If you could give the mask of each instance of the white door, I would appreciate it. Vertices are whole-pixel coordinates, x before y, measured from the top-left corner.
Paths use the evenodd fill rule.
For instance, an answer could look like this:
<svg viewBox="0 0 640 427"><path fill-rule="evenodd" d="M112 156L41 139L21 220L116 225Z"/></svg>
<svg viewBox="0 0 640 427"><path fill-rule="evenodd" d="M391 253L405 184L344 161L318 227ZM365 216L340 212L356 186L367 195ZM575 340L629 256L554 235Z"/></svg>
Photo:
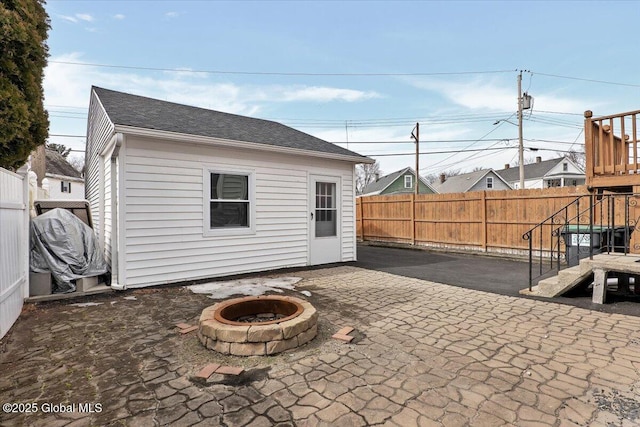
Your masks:
<svg viewBox="0 0 640 427"><path fill-rule="evenodd" d="M309 219L310 223L309 265L315 265L341 261L341 234L340 177L319 176L311 175L309 192L310 196L310 208Z"/></svg>

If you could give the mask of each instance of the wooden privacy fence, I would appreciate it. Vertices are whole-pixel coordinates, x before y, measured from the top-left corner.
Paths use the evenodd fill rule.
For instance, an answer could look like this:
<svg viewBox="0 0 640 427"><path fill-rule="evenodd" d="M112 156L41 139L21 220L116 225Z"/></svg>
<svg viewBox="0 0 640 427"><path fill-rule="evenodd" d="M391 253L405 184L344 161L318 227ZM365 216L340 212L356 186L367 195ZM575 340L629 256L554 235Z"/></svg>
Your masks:
<svg viewBox="0 0 640 427"><path fill-rule="evenodd" d="M540 189L492 191L448 194L374 196L360 197L356 199L357 235L360 241L394 242L435 248L520 255L528 254L528 242L522 239L523 234L556 212L574 201L577 197L589 194L586 186ZM631 252L637 252L635 241L640 242L639 232L632 235ZM640 206L632 206L630 218L637 219L640 215ZM588 209L590 200L586 198L579 210ZM549 237L545 237L541 248L547 247ZM572 218L577 212L568 212ZM625 210L621 208L616 216Z"/></svg>

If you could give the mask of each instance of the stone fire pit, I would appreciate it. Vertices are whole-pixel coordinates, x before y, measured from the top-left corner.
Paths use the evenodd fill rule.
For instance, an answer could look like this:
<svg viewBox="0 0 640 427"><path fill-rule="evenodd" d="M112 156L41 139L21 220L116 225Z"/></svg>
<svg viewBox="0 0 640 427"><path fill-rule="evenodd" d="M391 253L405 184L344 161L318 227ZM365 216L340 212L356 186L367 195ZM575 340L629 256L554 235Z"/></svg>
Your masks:
<svg viewBox="0 0 640 427"><path fill-rule="evenodd" d="M315 308L308 302L298 298L282 296L260 296L231 299L205 308L200 316L198 334L200 341L208 348L221 353L240 356L271 355L300 346L312 340L317 335L317 321L318 315Z"/></svg>

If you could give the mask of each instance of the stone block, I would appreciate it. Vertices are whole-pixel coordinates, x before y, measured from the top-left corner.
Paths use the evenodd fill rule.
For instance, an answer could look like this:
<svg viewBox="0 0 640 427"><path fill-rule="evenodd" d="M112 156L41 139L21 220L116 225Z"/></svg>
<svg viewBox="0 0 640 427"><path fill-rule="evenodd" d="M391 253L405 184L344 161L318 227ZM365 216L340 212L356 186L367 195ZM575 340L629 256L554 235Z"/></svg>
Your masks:
<svg viewBox="0 0 640 427"><path fill-rule="evenodd" d="M253 325L249 327L248 334L248 342L264 342L276 340L283 340L283 335L282 328L277 324L273 324L269 325Z"/></svg>
<svg viewBox="0 0 640 427"><path fill-rule="evenodd" d="M208 320L213 320L215 311L217 308L219 304L215 304L213 305L205 308L202 312L200 318L200 322Z"/></svg>
<svg viewBox="0 0 640 427"><path fill-rule="evenodd" d="M241 374L244 370L242 367L228 366L220 366L216 371L216 373L220 374L229 375L234 375L236 376Z"/></svg>
<svg viewBox="0 0 640 427"><path fill-rule="evenodd" d="M91 276L87 277L83 277L76 280L76 290L79 292L85 292L98 285L99 283L99 277L97 276Z"/></svg>
<svg viewBox="0 0 640 427"><path fill-rule="evenodd" d="M307 330L312 326L317 323L318 314L314 308L305 310L302 314L295 318L284 322L280 323L283 331L283 337L285 340L294 337Z"/></svg>
<svg viewBox="0 0 640 427"><path fill-rule="evenodd" d="M298 346L300 346L312 340L317 334L317 324L314 324L311 328L306 331L303 332L298 335Z"/></svg>
<svg viewBox="0 0 640 427"><path fill-rule="evenodd" d="M216 333L218 324L217 322L211 320L207 320L205 321L201 321L199 328L199 332L203 335L215 340L217 337Z"/></svg>
<svg viewBox="0 0 640 427"><path fill-rule="evenodd" d="M202 368L196 375L196 377L197 377L205 379L209 378L220 366L219 364L215 363L211 363Z"/></svg>
<svg viewBox="0 0 640 427"><path fill-rule="evenodd" d="M282 352L286 350L294 348L298 346L298 337L296 336L289 339L284 340L267 342L266 345L266 354L270 355Z"/></svg>
<svg viewBox="0 0 640 427"><path fill-rule="evenodd" d="M253 343L243 343L231 342L230 345L230 354L240 356L261 356L265 355L265 343L261 342Z"/></svg>
<svg viewBox="0 0 640 427"><path fill-rule="evenodd" d="M48 273L38 273L30 272L29 277L29 296L35 296L48 295L52 294L53 289L52 285L51 274L47 272Z"/></svg>
<svg viewBox="0 0 640 427"><path fill-rule="evenodd" d="M247 342L248 335L249 325L243 326L229 325L217 322L216 326L216 334L215 332L216 339L220 341L241 343Z"/></svg>
<svg viewBox="0 0 640 427"><path fill-rule="evenodd" d="M207 339L207 348L223 354L230 354L230 343L221 341Z"/></svg>

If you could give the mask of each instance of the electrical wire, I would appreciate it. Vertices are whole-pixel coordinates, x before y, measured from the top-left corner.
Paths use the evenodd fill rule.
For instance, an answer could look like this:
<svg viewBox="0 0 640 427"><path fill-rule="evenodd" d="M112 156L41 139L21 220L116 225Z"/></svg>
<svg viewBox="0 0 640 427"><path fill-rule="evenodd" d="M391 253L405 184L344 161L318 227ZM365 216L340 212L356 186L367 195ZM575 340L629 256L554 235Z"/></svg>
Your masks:
<svg viewBox="0 0 640 427"><path fill-rule="evenodd" d="M211 70L199 70L153 67L131 66L107 64L89 63L84 63L69 61L60 61L50 60L49 63L79 66L89 66L106 68L129 69L151 71L190 73L218 74L231 75L264 75L287 76L348 76L367 77L390 76L427 76L450 75L485 74L510 73L515 70L498 70L476 71L448 72L433 72L429 73L425 72L409 73L321 73L299 72L271 72L249 71Z"/></svg>

